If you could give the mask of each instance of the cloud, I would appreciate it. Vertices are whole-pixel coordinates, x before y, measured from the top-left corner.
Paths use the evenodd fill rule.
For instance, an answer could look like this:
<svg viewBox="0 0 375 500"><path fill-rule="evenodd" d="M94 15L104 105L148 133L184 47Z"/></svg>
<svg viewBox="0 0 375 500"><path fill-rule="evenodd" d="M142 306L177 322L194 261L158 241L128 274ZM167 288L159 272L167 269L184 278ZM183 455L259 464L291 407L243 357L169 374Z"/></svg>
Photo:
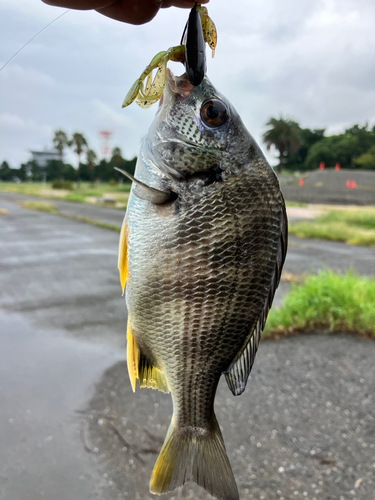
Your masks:
<svg viewBox="0 0 375 500"><path fill-rule="evenodd" d="M42 125L38 124L35 120L29 119L24 119L19 116L12 114L8 113L0 114L0 127L4 129L4 132L34 132L49 133L51 130L48 125Z"/></svg>
<svg viewBox="0 0 375 500"><path fill-rule="evenodd" d="M270 0L262 3L255 0L238 0L233 5L224 0L215 0L209 4L208 9L218 28L218 44L215 59L208 58L208 75L214 85L233 103L249 130L259 142L266 122L270 116L286 115L299 121L302 126L325 128L336 132L354 123L375 122L375 66L371 63L375 49L375 31L373 27L375 4L374 0L318 0L311 2ZM149 25L139 26L126 25L91 12L71 11L48 28L23 50L0 74L1 93L6 96L2 103L2 119L8 120L7 128L20 127L16 135L7 134L6 149L2 148L0 153L15 163L25 156L22 152L51 143L53 130L61 127L69 133L80 131L86 135L92 148L99 152L101 142L98 133L102 128L112 130L111 146L119 145L128 157L136 155L142 138L146 133L157 109L142 110L134 104L122 111L121 104L129 88L156 53L178 43L187 17L186 9L164 9ZM0 47L0 61L4 61L47 23L62 13L63 9L52 8L40 2L2 0L0 7L0 27L4 42ZM175 72L184 72L180 64Z"/></svg>

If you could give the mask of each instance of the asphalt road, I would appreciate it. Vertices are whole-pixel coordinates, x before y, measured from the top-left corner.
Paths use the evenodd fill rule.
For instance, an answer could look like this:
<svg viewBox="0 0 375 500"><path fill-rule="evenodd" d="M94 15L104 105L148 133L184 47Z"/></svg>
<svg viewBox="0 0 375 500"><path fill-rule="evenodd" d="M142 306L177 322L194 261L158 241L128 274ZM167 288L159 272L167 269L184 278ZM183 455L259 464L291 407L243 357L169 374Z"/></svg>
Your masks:
<svg viewBox="0 0 375 500"><path fill-rule="evenodd" d="M147 484L171 415L170 397L156 391L146 390L131 392L125 364L125 330L126 314L117 275L117 233L62 217L26 210L11 202L9 196L0 192L0 207L9 210L0 219L0 500L31 500L43 498L58 500L151 499ZM247 389L241 397L233 398L223 382L220 386L216 402L216 410L241 494L241 499L374 500L375 454L374 388L375 384L375 343L357 337L308 335L262 343ZM375 250L292 238L285 270L296 273L328 265L344 270L350 265L363 274L374 274ZM207 499L208 495L191 484L164 498ZM71 210L97 210L97 217L112 217L101 208L69 204Z"/></svg>

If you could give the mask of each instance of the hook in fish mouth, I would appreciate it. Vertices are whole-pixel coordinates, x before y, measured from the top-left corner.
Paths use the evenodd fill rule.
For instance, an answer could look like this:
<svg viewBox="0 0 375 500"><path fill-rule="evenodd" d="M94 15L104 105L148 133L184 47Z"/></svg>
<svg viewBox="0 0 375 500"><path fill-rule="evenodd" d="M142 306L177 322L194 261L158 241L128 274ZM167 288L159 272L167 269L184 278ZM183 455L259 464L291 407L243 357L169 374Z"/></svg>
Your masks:
<svg viewBox="0 0 375 500"><path fill-rule="evenodd" d="M166 80L169 87L172 92L178 94L182 97L185 98L189 96L191 91L194 89L194 85L190 81L188 77L187 72L180 76L175 76L171 70L167 68Z"/></svg>

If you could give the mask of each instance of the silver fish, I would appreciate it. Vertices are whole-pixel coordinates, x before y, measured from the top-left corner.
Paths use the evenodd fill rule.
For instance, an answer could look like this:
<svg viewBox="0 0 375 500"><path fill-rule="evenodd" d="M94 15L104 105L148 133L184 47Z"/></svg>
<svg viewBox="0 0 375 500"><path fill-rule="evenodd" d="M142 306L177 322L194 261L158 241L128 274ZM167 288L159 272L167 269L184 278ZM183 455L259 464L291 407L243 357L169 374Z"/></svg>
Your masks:
<svg viewBox="0 0 375 500"><path fill-rule="evenodd" d="M173 404L173 417L163 446L154 468L150 484L150 492L158 494L168 492L192 480L220 500L238 500L239 494L214 411L214 399L220 376L224 374L232 394L239 395L244 391L254 360L266 318L279 282L287 247L287 220L284 202L276 176L237 113L227 99L218 92L206 77L199 86L193 87L185 75L176 79L169 73L168 82L158 112L141 149L127 211L120 238L119 267L122 286L126 285L126 302L128 309L128 367L133 390L138 377L140 386L154 388L171 393Z"/></svg>

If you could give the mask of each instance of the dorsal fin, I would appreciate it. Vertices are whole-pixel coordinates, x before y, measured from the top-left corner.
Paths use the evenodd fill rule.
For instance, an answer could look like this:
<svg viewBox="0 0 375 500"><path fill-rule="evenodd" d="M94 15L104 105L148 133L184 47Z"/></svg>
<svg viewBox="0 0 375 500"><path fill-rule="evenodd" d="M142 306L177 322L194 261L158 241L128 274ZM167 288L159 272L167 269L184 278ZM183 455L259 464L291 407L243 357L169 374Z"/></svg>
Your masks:
<svg viewBox="0 0 375 500"><path fill-rule="evenodd" d="M280 192L283 207L280 230L280 236L276 262L273 276L271 282L268 296L266 300L261 314L253 331L242 349L241 354L225 373L225 378L230 389L234 395L238 395L242 394L246 387L247 381L253 365L260 340L261 333L264 328L269 310L272 304L275 292L279 284L282 270L286 255L287 250L288 224L284 200Z"/></svg>
<svg viewBox="0 0 375 500"><path fill-rule="evenodd" d="M150 202L156 205L161 205L166 203L175 199L175 193L168 193L149 186L140 181L136 179L129 173L119 168L113 167L118 171L131 180L137 185L134 189L134 194L139 198Z"/></svg>

